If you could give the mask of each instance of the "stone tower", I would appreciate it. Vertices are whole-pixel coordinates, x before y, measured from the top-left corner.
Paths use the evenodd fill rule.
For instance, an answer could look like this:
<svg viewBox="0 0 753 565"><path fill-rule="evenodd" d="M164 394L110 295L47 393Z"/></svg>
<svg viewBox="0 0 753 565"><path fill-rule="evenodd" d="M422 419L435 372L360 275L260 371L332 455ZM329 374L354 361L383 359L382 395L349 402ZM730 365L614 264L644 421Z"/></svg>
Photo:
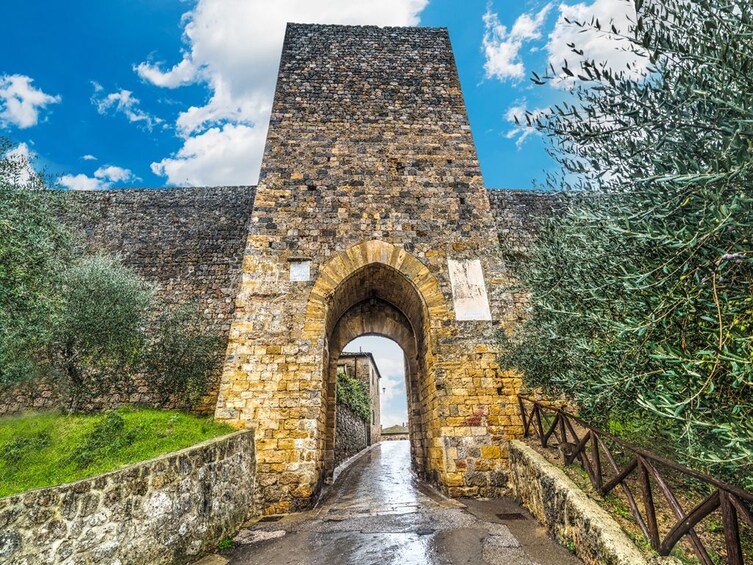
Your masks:
<svg viewBox="0 0 753 565"><path fill-rule="evenodd" d="M446 29L357 27L289 24L286 33L259 185L256 194L215 416L236 425L257 427L257 490L262 510L272 514L306 507L333 473L336 363L344 345L359 335L374 334L393 338L405 351L412 459L416 471L451 495L494 495L506 486L505 441L520 431L514 396L519 381L498 369L494 334L511 315L511 299L501 291L497 233L479 166L448 35Z"/></svg>

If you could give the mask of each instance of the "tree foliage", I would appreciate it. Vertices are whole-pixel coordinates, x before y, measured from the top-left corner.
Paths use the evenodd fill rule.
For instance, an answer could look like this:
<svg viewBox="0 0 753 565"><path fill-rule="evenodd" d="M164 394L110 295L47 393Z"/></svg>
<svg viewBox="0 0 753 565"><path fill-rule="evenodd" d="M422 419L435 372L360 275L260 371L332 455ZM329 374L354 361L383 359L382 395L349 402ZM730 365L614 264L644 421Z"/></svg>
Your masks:
<svg viewBox="0 0 753 565"><path fill-rule="evenodd" d="M636 67L614 70L603 62L583 59L578 45L571 45L574 61L533 80L544 84L565 75L572 83L572 100L528 121L551 139L551 153L561 168L546 181L553 189L564 188L565 213L545 226L528 262L520 266L521 283L532 291L530 317L506 343L503 364L524 370L527 384L575 400L590 419L618 430L631 429L651 447L669 450L677 458L753 487L753 39L753 5L749 1L667 0L635 3L638 15L631 30L617 30L606 21L571 22L581 28L611 35L636 56ZM636 79L635 68L646 68L642 78Z"/></svg>
<svg viewBox="0 0 753 565"><path fill-rule="evenodd" d="M132 271L113 258L102 254L84 258L63 272L61 278L60 296L62 308L54 324L51 361L66 390L69 401L69 409L75 410L82 407L84 398L112 392L113 385L127 383L129 372L137 360L145 342L145 331L149 310L153 302L152 288Z"/></svg>
<svg viewBox="0 0 753 565"><path fill-rule="evenodd" d="M349 376L343 371L339 371L337 375L337 402L346 406L358 417L365 422L369 422L371 415L371 403L367 385L355 377Z"/></svg>
<svg viewBox="0 0 753 565"><path fill-rule="evenodd" d="M29 164L23 158L11 155L12 145L6 138L0 138L0 385L32 378L39 374L39 361L50 336L51 321L59 308L55 290L55 273L60 272L73 255L73 233L57 220L53 203L46 191L40 190L44 186L41 177L32 176L23 183L19 181L25 174Z"/></svg>
<svg viewBox="0 0 753 565"><path fill-rule="evenodd" d="M201 313L196 304L163 304L151 331L149 342L144 357L144 367L146 374L150 375L150 384L159 394L163 405L174 399L184 407L193 406L207 391L212 371L218 367L222 357L222 341L216 328L212 327Z"/></svg>

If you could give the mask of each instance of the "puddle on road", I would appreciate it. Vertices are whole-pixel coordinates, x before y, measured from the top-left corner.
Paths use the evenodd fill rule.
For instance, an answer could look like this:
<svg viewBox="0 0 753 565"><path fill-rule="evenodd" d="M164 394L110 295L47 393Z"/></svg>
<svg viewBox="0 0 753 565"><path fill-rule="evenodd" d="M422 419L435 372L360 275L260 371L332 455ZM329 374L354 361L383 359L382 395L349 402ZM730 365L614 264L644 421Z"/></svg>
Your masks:
<svg viewBox="0 0 753 565"><path fill-rule="evenodd" d="M402 565L425 565L433 562L430 536L423 536L413 533L379 533L377 538L368 543L363 543L352 550L350 563L398 563Z"/></svg>

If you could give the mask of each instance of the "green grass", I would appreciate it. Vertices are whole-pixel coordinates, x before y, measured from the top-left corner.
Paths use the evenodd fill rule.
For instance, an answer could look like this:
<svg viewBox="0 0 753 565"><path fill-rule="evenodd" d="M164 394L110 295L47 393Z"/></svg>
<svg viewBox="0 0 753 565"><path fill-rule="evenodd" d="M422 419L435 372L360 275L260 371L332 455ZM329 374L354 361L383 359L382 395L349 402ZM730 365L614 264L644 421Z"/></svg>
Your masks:
<svg viewBox="0 0 753 565"><path fill-rule="evenodd" d="M87 415L67 415L50 412L0 418L0 497L36 488L70 482L116 469L132 463L149 459L162 454L172 452L233 431L232 427L215 422L210 418L196 416L180 412L150 409L123 408L105 414Z"/></svg>

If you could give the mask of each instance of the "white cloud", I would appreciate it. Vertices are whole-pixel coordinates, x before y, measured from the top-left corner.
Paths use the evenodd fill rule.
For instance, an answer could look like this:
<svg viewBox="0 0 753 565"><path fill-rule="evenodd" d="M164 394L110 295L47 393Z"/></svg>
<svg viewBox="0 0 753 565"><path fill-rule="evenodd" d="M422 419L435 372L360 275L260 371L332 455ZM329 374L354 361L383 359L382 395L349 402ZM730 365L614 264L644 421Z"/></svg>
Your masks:
<svg viewBox="0 0 753 565"><path fill-rule="evenodd" d="M508 79L519 80L523 78L525 73L525 68L519 53L524 43L542 38L541 29L553 5L547 3L536 15L527 13L518 17L510 30L500 22L498 14L491 11L490 5L483 17L485 32L483 40L483 46L486 59L484 67L487 78Z"/></svg>
<svg viewBox="0 0 753 565"><path fill-rule="evenodd" d="M96 161L97 159L94 155L88 154L82 156L82 159L86 161Z"/></svg>
<svg viewBox="0 0 753 565"><path fill-rule="evenodd" d="M572 5L560 4L559 8L560 16L548 38L546 48L549 63L558 71L566 60L573 71L576 67L572 61L582 58L573 52L568 43L575 44L576 48L583 51L583 58L606 64L610 69L626 71L628 76L636 79L645 76L648 60L626 48L630 45L619 37L619 33L626 34L635 20L635 12L632 0L595 0L590 3L580 3ZM566 20L589 23L592 19L600 21L601 31L581 27L567 22ZM569 85L573 80L563 76L554 85ZM618 34L612 33L612 24L617 29Z"/></svg>
<svg viewBox="0 0 753 565"><path fill-rule="evenodd" d="M129 122L136 123L151 131L155 125L163 124L163 120L144 111L140 107L140 102L138 98L134 97L131 91L123 89L106 95L102 95L103 87L97 83L92 82L95 92L92 98L92 103L96 106L99 113L103 115L110 113L120 113L126 116Z"/></svg>
<svg viewBox="0 0 753 565"><path fill-rule="evenodd" d="M287 22L392 25L415 25L428 0L280 0L273 2L262 0L199 0L195 7L183 16L185 49L182 59L167 70L163 65L145 61L134 68L142 79L158 86L172 88L191 83L204 83L210 88L211 95L206 105L193 107L180 114L177 123L178 132L184 139L184 146L175 154L152 165L153 170L164 176L173 184L204 184L208 181L224 184L256 183L266 134L265 130L269 119L279 58ZM236 157L238 150L230 145L240 139L250 151L244 158ZM230 156L232 160L221 164L215 156ZM219 166L224 170L218 172L210 169Z"/></svg>
<svg viewBox="0 0 753 565"><path fill-rule="evenodd" d="M24 75L14 74L16 75L0 75L0 127L6 128L11 124L23 129L36 125L39 121L40 110L46 108L49 104L60 103L62 97L49 95L32 86L33 79Z"/></svg>
<svg viewBox="0 0 753 565"><path fill-rule="evenodd" d="M130 170L116 166L111 165L107 165L97 169L94 173L94 176L105 181L114 183L135 180L136 178Z"/></svg>
<svg viewBox="0 0 753 565"><path fill-rule="evenodd" d="M33 166L33 162L36 158L36 154L29 147L27 143L22 142L6 152L3 156L8 162L9 167L0 167L0 181L9 183L18 186L29 186L34 184L38 179L38 175Z"/></svg>
<svg viewBox="0 0 753 565"><path fill-rule="evenodd" d="M199 186L236 185L256 184L266 135L266 128L254 127L242 124L226 124L221 127L213 127L203 132L186 138L180 150L172 156L151 164L152 171L157 175L166 177L171 184L183 186L190 185Z"/></svg>
<svg viewBox="0 0 753 565"><path fill-rule="evenodd" d="M524 100L511 107L507 111L505 115L505 119L512 124L512 128L504 135L508 139L515 139L516 147L521 147L528 137L539 134L534 125L535 120L545 114L549 110L546 108L536 108L528 109Z"/></svg>
<svg viewBox="0 0 753 565"><path fill-rule="evenodd" d="M67 174L62 176L57 179L57 184L70 190L81 190L85 191L98 190L104 190L112 187L114 183L136 180L140 180L128 169L112 165L106 165L97 169L92 177L82 174Z"/></svg>
<svg viewBox="0 0 753 565"><path fill-rule="evenodd" d="M70 190L80 190L84 191L99 190L106 188L100 179L89 177L84 174L78 174L74 175L70 174L66 174L57 179L57 184Z"/></svg>
<svg viewBox="0 0 753 565"><path fill-rule="evenodd" d="M150 63L144 62L134 66L134 69L141 78L157 86L168 88L175 88L195 82L199 76L195 67L190 58L186 57L179 63L175 65L169 71L164 72L160 69L160 65L154 65Z"/></svg>

